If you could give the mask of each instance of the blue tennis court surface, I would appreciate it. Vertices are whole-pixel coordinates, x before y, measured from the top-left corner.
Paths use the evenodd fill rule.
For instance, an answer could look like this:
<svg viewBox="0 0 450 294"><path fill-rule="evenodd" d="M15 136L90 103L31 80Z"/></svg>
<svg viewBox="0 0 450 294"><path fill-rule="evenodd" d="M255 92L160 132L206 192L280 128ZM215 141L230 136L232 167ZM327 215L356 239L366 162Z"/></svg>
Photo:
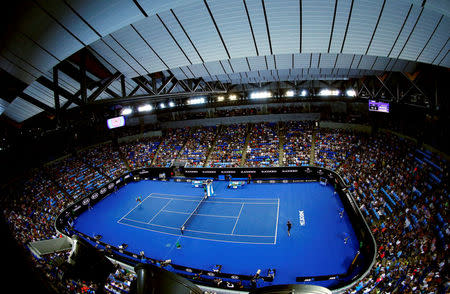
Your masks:
<svg viewBox="0 0 450 294"><path fill-rule="evenodd" d="M143 250L146 256L161 260L170 259L176 264L210 271L215 264L222 264L222 272L238 274L252 275L260 268L263 274L270 268L275 268L277 272L273 284L283 284L294 283L297 276L315 276L341 274L346 272L359 248L359 244L350 222L346 215L342 218L338 215L343 206L340 200L334 193L333 187L314 183L250 184L238 189L229 189L226 182L214 182L215 195L206 199L194 213L203 197L203 189L194 187L189 183L153 181L143 181L135 183L131 183L112 194L81 215L75 222L75 229L91 236L98 234L103 236L102 241L115 246L124 243L128 244L128 251L138 253ZM331 286L334 281L321 281L314 284L325 286ZM290 237L287 235L287 220L293 224ZM186 227L182 235L180 228L185 222ZM136 199L140 195L143 201L139 204ZM182 245L179 250L175 245L178 241ZM347 244L343 241L348 236Z"/></svg>
<svg viewBox="0 0 450 294"><path fill-rule="evenodd" d="M229 242L257 244L275 244L279 206L279 199L264 199L230 198L214 196L201 203L200 209L195 213L191 215L200 202L199 196L191 196L155 193L151 193L140 203L118 221L120 224L166 234L179 235L181 226L189 219L189 225L184 231L183 237Z"/></svg>

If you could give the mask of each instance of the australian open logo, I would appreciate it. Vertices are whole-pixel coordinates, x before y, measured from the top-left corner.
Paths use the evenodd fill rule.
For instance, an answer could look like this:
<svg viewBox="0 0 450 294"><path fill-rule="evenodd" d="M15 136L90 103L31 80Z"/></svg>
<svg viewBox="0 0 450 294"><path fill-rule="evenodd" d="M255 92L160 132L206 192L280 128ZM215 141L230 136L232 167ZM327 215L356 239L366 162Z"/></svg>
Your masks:
<svg viewBox="0 0 450 294"><path fill-rule="evenodd" d="M215 171L203 171L203 173L209 173L212 174L217 172Z"/></svg>
<svg viewBox="0 0 450 294"><path fill-rule="evenodd" d="M146 170L143 170L138 173L140 174L146 174L150 173Z"/></svg>
<svg viewBox="0 0 450 294"><path fill-rule="evenodd" d="M282 173L294 173L299 171L296 169L288 169L286 170L282 170Z"/></svg>
<svg viewBox="0 0 450 294"><path fill-rule="evenodd" d="M208 272L207 274L208 276L212 276L212 277L216 275L212 272Z"/></svg>
<svg viewBox="0 0 450 294"><path fill-rule="evenodd" d="M85 198L82 202L83 205L86 205L90 202L90 198Z"/></svg>
<svg viewBox="0 0 450 294"><path fill-rule="evenodd" d="M106 193L107 189L106 188L102 188L100 191L100 194L102 194Z"/></svg>
<svg viewBox="0 0 450 294"><path fill-rule="evenodd" d="M99 194L97 192L91 195L91 199L94 200L98 198Z"/></svg>
<svg viewBox="0 0 450 294"><path fill-rule="evenodd" d="M235 171L221 171L222 174L229 174L233 173L233 174L237 172Z"/></svg>
<svg viewBox="0 0 450 294"><path fill-rule="evenodd" d="M117 179L119 180L116 180L115 184L119 184L121 181L121 179Z"/></svg>
<svg viewBox="0 0 450 294"><path fill-rule="evenodd" d="M263 170L260 172L265 173L275 173L278 171L274 170Z"/></svg>
<svg viewBox="0 0 450 294"><path fill-rule="evenodd" d="M124 179L128 179L130 176L131 175L125 175Z"/></svg>
<svg viewBox="0 0 450 294"><path fill-rule="evenodd" d="M196 170L185 170L185 173L198 173L198 171Z"/></svg>
<svg viewBox="0 0 450 294"><path fill-rule="evenodd" d="M113 183L111 183L108 185L108 189L112 189L113 188L115 184Z"/></svg>
<svg viewBox="0 0 450 294"><path fill-rule="evenodd" d="M317 172L317 174L322 175L325 173L323 171L319 169Z"/></svg>
<svg viewBox="0 0 450 294"><path fill-rule="evenodd" d="M192 269L188 268L186 268L185 271L191 273L193 272Z"/></svg>
<svg viewBox="0 0 450 294"><path fill-rule="evenodd" d="M242 171L240 172L244 174L251 173L256 173L256 170L244 170L246 171Z"/></svg>
<svg viewBox="0 0 450 294"><path fill-rule="evenodd" d="M235 279L238 280L239 278L239 276L235 275L233 275L232 274L231 279Z"/></svg>
<svg viewBox="0 0 450 294"><path fill-rule="evenodd" d="M313 171L309 168L308 168L304 171L307 173L311 173Z"/></svg>

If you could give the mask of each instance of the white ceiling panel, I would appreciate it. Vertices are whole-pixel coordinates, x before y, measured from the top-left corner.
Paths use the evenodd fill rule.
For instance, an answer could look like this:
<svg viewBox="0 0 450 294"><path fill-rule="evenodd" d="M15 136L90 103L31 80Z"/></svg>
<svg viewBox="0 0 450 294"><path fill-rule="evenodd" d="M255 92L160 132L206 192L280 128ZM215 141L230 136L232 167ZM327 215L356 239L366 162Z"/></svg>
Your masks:
<svg viewBox="0 0 450 294"><path fill-rule="evenodd" d="M233 68L234 72L246 72L250 70L246 59L244 58L234 58L236 59L231 59L230 62Z"/></svg>
<svg viewBox="0 0 450 294"><path fill-rule="evenodd" d="M294 54L294 67L297 68L309 68L310 66L310 64L311 54Z"/></svg>
<svg viewBox="0 0 450 294"><path fill-rule="evenodd" d="M355 55L355 58L354 58L352 63L350 67L351 68L356 69L354 68L358 68L358 64L359 64L363 56L364 55Z"/></svg>
<svg viewBox="0 0 450 294"><path fill-rule="evenodd" d="M226 59L228 58L227 54L207 9L203 2L195 3L187 7L179 8L175 8L174 11L176 15L205 62Z"/></svg>
<svg viewBox="0 0 450 294"><path fill-rule="evenodd" d="M18 33L19 34L12 34L7 45L7 49L2 49L1 52L8 50L18 56L22 59L32 61L33 66L40 70L40 71L45 72L49 69L55 66L58 62L58 60L48 53L35 45L31 40L27 38L22 34Z"/></svg>
<svg viewBox="0 0 450 294"><path fill-rule="evenodd" d="M36 0L37 3L53 17L54 17L65 27L71 32L79 39L85 44L90 44L98 39L98 35L83 22L69 7L65 5L59 0Z"/></svg>
<svg viewBox="0 0 450 294"><path fill-rule="evenodd" d="M321 56L321 54L316 54L312 53L311 56L311 67L314 68L318 68L319 66L319 59Z"/></svg>
<svg viewBox="0 0 450 294"><path fill-rule="evenodd" d="M129 1L117 0L97 0L93 1L85 0L69 1L72 7L98 32L103 36L113 32L129 24L144 18L144 15L139 10L136 5L130 5Z"/></svg>
<svg viewBox="0 0 450 294"><path fill-rule="evenodd" d="M127 63L131 66L131 68L135 71L135 75L131 75L131 77L145 75L149 73L143 65L142 66L141 60L132 57L133 53L129 52L119 40L114 37L114 35L108 35L103 38L103 41ZM144 48L132 43L135 42L139 42L137 38L136 38L131 35L128 40L130 41L129 47L133 49L132 46L136 46L142 50L144 50ZM145 54L140 52L136 52L136 54ZM132 50L133 52L136 50Z"/></svg>
<svg viewBox="0 0 450 294"><path fill-rule="evenodd" d="M388 57L394 58L398 58L399 55L401 51L404 46L406 41L412 30L416 21L420 14L420 7L414 6L413 7L408 17L393 48L391 53Z"/></svg>
<svg viewBox="0 0 450 294"><path fill-rule="evenodd" d="M275 55L276 65L277 69L287 69L292 68L293 62L293 54L281 54L279 55Z"/></svg>
<svg viewBox="0 0 450 294"><path fill-rule="evenodd" d="M267 69L265 60L264 56L255 56L253 57L248 57L248 61L250 65L251 70L265 70Z"/></svg>
<svg viewBox="0 0 450 294"><path fill-rule="evenodd" d="M16 66L27 72L32 76L37 78L38 77L43 73L38 69L34 67L29 63L27 59L23 59L18 56L14 53L8 50L3 50L2 55L2 57L6 59Z"/></svg>
<svg viewBox="0 0 450 294"><path fill-rule="evenodd" d="M8 106L4 112L4 116L5 115L17 122L22 122L27 119L43 111L43 110L36 106L26 101L21 98L17 97Z"/></svg>
<svg viewBox="0 0 450 294"><path fill-rule="evenodd" d="M166 29L161 22L157 16L152 16L140 21L133 25L139 32L142 36L153 49L170 68L182 66L191 64L190 62L183 53L169 34Z"/></svg>
<svg viewBox="0 0 450 294"><path fill-rule="evenodd" d="M112 34L117 41L126 49L127 53L131 54L135 58L125 59L131 64L132 61L139 62L139 66L132 66L136 68L145 68L147 73L154 72L163 70L167 68L154 52L134 29L130 26L126 26ZM126 57L122 55L124 58Z"/></svg>
<svg viewBox="0 0 450 294"><path fill-rule="evenodd" d="M9 104L8 102L0 98L0 115L2 115L2 114L8 106Z"/></svg>
<svg viewBox="0 0 450 294"><path fill-rule="evenodd" d="M271 40L273 52L273 54L280 54L300 52L300 19L299 15L300 10L299 5L299 1L283 0L276 1L266 1L265 4Z"/></svg>
<svg viewBox="0 0 450 294"><path fill-rule="evenodd" d="M36 77L32 75L27 71L18 66L17 66L4 57L0 55L0 67L7 72L13 76L21 80L26 83L31 83Z"/></svg>
<svg viewBox="0 0 450 294"><path fill-rule="evenodd" d="M49 16L38 6L31 1L27 3L27 7L24 11L23 21L19 22L17 29L22 32L29 38L33 40L55 56L61 61L74 52L85 46L81 43L70 34ZM64 39L64 43L60 41Z"/></svg>
<svg viewBox="0 0 450 294"><path fill-rule="evenodd" d="M126 76L133 76L137 73L130 66L129 64L128 64L124 61L110 48L102 41L104 40L100 40L95 42L89 46L96 51L94 52L96 52L113 65L115 68ZM98 59L101 60L103 59Z"/></svg>
<svg viewBox="0 0 450 294"><path fill-rule="evenodd" d="M434 61L433 60L433 64L438 65L444 66L441 64L440 64L443 60L448 54L450 50L450 38L449 38L446 43L445 45L440 52L436 57Z"/></svg>
<svg viewBox="0 0 450 294"><path fill-rule="evenodd" d="M209 6L228 50L230 54L231 58L236 58L256 55L256 51L247 16L244 5L242 0L229 0L225 1L208 1Z"/></svg>
<svg viewBox="0 0 450 294"><path fill-rule="evenodd" d="M387 0L376 31L369 49L368 55L374 55L387 56L393 45L407 16L410 6L410 4L404 1L392 0Z"/></svg>
<svg viewBox="0 0 450 294"><path fill-rule="evenodd" d="M381 0L362 0L358 1L355 1L353 8L347 35L342 53L361 54L365 54L369 44L371 37L376 25L383 1Z"/></svg>
<svg viewBox="0 0 450 294"><path fill-rule="evenodd" d="M204 64L195 64L197 65L192 65L188 66L193 73L195 77L200 77L209 76L209 75L204 66L202 65Z"/></svg>
<svg viewBox="0 0 450 294"><path fill-rule="evenodd" d="M307 53L310 52L328 52L329 43L334 12L334 1L326 0L316 0L314 1L302 1L302 48L301 52Z"/></svg>
<svg viewBox="0 0 450 294"><path fill-rule="evenodd" d="M321 54L320 62L319 67L324 68L333 68L336 60L337 54Z"/></svg>
<svg viewBox="0 0 450 294"><path fill-rule="evenodd" d="M222 67L219 62L220 61L216 61L214 62L209 62L205 63L205 65L211 75L225 74L224 73L224 71Z"/></svg>
<svg viewBox="0 0 450 294"><path fill-rule="evenodd" d="M275 64L275 58L274 60L275 55L268 55L270 56L265 56L265 60L267 61L267 66L268 70L274 70L276 69Z"/></svg>
<svg viewBox="0 0 450 294"><path fill-rule="evenodd" d="M335 23L331 41L330 53L341 53L341 49L343 41L348 20L348 16L350 11L351 1L338 1L337 4L335 16Z"/></svg>
<svg viewBox="0 0 450 294"><path fill-rule="evenodd" d="M359 64L356 64L356 67L359 69L371 69L376 59L376 57L374 56L363 55L359 62Z"/></svg>
<svg viewBox="0 0 450 294"><path fill-rule="evenodd" d="M196 2L200 2L202 0L137 0L138 2L141 6L146 12L149 16L154 15L163 11L166 11L170 9L175 7L182 6L191 5L191 4Z"/></svg>
<svg viewBox="0 0 450 294"><path fill-rule="evenodd" d="M268 33L266 28L266 24L263 10L262 1L256 0L250 0L245 2L247 6L250 19L253 30L258 51L258 55L270 55L271 53L269 43Z"/></svg>
<svg viewBox="0 0 450 294"><path fill-rule="evenodd" d="M417 24L406 45L399 58L411 60L416 60L422 50L430 38L439 21L442 16L433 11L424 10Z"/></svg>
<svg viewBox="0 0 450 294"><path fill-rule="evenodd" d="M450 18L446 18L444 17L435 32L433 36L428 43L420 56L419 55L418 61L428 63L433 63L433 62L449 40L450 24Z"/></svg>
<svg viewBox="0 0 450 294"><path fill-rule="evenodd" d="M233 70L230 64L229 60L221 60L223 61L219 61L226 73L229 74L233 73Z"/></svg>
<svg viewBox="0 0 450 294"><path fill-rule="evenodd" d="M185 66L180 68L183 72L187 78L195 78L193 71L192 73L189 67Z"/></svg>
<svg viewBox="0 0 450 294"><path fill-rule="evenodd" d="M439 63L440 66L444 66L448 68L450 67L450 55L448 53L450 51L447 51L447 53L441 60Z"/></svg>
<svg viewBox="0 0 450 294"><path fill-rule="evenodd" d="M389 62L389 58L383 57L377 57L375 62L372 68L374 70L379 70L384 71Z"/></svg>
<svg viewBox="0 0 450 294"><path fill-rule="evenodd" d="M202 61L200 57L186 35L182 28L177 21L177 20L170 10L169 12L165 12L158 14L160 22L162 22L163 26L167 27L167 29L174 38L183 51L187 56L190 62L194 64L201 63ZM165 42L164 38L163 40L157 40L160 41Z"/></svg>

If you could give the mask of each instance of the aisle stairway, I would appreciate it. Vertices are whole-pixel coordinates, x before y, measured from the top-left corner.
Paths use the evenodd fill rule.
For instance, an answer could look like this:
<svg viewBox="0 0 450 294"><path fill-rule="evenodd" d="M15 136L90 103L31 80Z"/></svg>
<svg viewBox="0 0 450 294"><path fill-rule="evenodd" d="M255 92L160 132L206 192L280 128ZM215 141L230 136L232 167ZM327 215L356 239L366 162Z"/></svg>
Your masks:
<svg viewBox="0 0 450 294"><path fill-rule="evenodd" d="M216 145L217 140L222 132L225 126L221 125L217 128L217 132L211 145L207 152L207 156L203 167L207 167L209 162L211 153L214 148Z"/></svg>
<svg viewBox="0 0 450 294"><path fill-rule="evenodd" d="M312 138L310 154L310 160L309 165L314 166L315 164L315 148L316 132L319 130L315 128L314 127L312 134Z"/></svg>
<svg viewBox="0 0 450 294"><path fill-rule="evenodd" d="M250 137L251 131L253 125L252 123L248 123L247 125L246 138L242 151L242 156L240 164L240 168L241 167L245 166L247 151L248 146L250 141Z"/></svg>
<svg viewBox="0 0 450 294"><path fill-rule="evenodd" d="M278 125L278 129L279 147L279 166L284 166L284 148L286 129L285 131L284 124L281 122L279 122Z"/></svg>

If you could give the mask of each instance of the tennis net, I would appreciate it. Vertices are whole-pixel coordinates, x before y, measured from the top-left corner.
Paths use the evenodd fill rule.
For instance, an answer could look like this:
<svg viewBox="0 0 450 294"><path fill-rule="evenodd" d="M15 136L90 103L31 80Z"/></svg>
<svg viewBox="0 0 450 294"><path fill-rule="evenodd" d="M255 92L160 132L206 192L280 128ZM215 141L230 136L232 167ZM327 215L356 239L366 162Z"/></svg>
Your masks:
<svg viewBox="0 0 450 294"><path fill-rule="evenodd" d="M206 200L208 197L206 194L198 204L197 206L189 216L183 224L180 229L181 230L181 234L184 234L184 232L186 228L186 226L191 219L192 219L193 215L197 213L202 205Z"/></svg>

